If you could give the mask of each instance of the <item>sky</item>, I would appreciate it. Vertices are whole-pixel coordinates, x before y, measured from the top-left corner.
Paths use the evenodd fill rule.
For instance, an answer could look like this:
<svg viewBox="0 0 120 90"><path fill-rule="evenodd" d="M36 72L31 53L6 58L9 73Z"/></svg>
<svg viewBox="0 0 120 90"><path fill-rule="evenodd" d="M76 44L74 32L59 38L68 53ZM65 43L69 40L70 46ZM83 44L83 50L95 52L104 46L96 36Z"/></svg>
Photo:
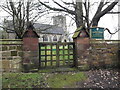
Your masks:
<svg viewBox="0 0 120 90"><path fill-rule="evenodd" d="M101 18L99 22L98 26L101 27L107 28L111 30L111 32L114 32L117 28L118 30L118 15L117 14L111 15L112 14L107 14ZM73 20L71 20L71 18L67 16L66 18L67 30L69 33L74 33L75 29L76 31L76 26ZM43 17L39 20L38 21L39 23L43 23L48 24L52 23L52 18L51 17L56 15L54 12L53 14L45 15L47 16ZM118 33L117 33L113 35L112 34L112 38L111 36L106 30L105 33L105 37L104 35L105 39L109 39L116 40L118 39ZM91 20L95 12L97 7L97 2L95 5L91 7L90 14L90 15ZM0 24L1 22L4 18L4 17L8 16L8 14L2 10L0 8ZM44 1L49 1L52 6L57 7L57 5L55 5L55 4L50 1L52 0L41 0ZM118 7L117 5L114 9L114 11L118 11ZM5 3L5 0L1 0L3 1L0 1L0 5L1 4ZM93 2L92 1L94 0L90 0L91 5ZM59 2L61 1L59 0L55 0ZM70 1L72 0L67 0L67 2ZM96 0L96 2L99 1L101 0ZM60 13L57 13L58 16ZM15 1L17 0L13 0ZM71 35L72 37L72 34Z"/></svg>

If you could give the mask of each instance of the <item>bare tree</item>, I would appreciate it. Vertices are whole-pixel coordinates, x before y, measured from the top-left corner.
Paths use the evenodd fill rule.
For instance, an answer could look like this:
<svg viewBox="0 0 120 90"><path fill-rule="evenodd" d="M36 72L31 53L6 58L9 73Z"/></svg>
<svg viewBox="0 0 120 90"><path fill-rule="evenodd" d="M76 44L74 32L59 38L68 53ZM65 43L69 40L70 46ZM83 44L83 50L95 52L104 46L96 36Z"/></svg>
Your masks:
<svg viewBox="0 0 120 90"><path fill-rule="evenodd" d="M90 22L89 16L90 4L90 0L84 0L84 2L81 1L83 0L76 0L76 2L75 2L72 0L70 1L72 2L67 2L66 0L66 2L62 0L61 0L63 4L61 4L56 1L52 0L55 4L59 6L59 8L53 7L43 2L41 1L43 0L38 0L40 3L41 4L50 9L50 10L64 12L74 16L75 21L77 28L81 26L81 24L82 26L84 22L83 22L84 20L86 25L87 24L88 31L90 27L93 26L98 26L98 24L101 18L102 17L106 14L110 12L115 6L118 2L120 0L115 0L112 2L105 2L105 0L101 0L98 6L97 10L94 15L91 21ZM85 11L85 15L83 15L83 9L82 4L83 4Z"/></svg>
<svg viewBox="0 0 120 90"><path fill-rule="evenodd" d="M36 5L37 7L37 3L33 3L32 1L27 0L27 2L26 2L23 0L22 0L18 2L14 2L11 0L7 0L6 3L6 5L2 5L1 8L9 14L12 18L12 19L11 21L7 20L4 20L4 23L7 23L4 25L9 24L6 26L1 26L4 30L8 31L12 31L16 33L17 37L21 39L24 32L27 26L27 23L30 21L34 22L38 20L40 17L41 13L44 13L44 10L41 9L42 11L38 11L40 12L34 14L33 11L34 13L36 9L37 11ZM39 10L40 10L41 7L39 7Z"/></svg>
<svg viewBox="0 0 120 90"><path fill-rule="evenodd" d="M99 23L100 18L112 10L116 4L117 4L119 0L114 0L114 2L113 2L104 9L103 10L104 6L109 2L104 2L104 0L101 0L101 1L94 16L92 20L92 26L98 26L98 21Z"/></svg>

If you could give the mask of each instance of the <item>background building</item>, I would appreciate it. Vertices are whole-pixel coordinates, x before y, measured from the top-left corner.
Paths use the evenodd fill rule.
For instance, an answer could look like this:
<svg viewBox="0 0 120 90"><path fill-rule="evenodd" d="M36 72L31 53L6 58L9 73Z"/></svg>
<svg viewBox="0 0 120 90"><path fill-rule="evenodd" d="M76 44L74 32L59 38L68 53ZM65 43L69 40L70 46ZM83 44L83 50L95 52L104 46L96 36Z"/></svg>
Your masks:
<svg viewBox="0 0 120 90"><path fill-rule="evenodd" d="M39 39L40 42L70 42L70 37L68 35L66 24L66 17L65 17L61 15L57 16L54 16L53 19L53 25L47 24L34 23L35 30L38 34L40 38ZM12 32L8 30L6 30L8 34L7 37L9 39L13 39L17 38L16 34L12 31ZM9 28L14 28L11 26L13 26L11 22L12 21L8 21L5 26Z"/></svg>

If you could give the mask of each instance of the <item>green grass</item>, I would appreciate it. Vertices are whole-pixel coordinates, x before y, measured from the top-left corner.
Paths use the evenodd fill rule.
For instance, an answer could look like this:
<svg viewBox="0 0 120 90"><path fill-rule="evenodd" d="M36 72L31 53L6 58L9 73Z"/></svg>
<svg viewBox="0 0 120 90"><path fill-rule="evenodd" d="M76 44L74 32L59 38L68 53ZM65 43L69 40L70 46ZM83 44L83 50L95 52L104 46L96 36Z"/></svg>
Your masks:
<svg viewBox="0 0 120 90"><path fill-rule="evenodd" d="M54 67L52 68L48 68L40 69L39 72L42 73L47 73L60 72L75 72L76 70L76 72L80 71L76 68L64 67L57 67L59 68Z"/></svg>
<svg viewBox="0 0 120 90"><path fill-rule="evenodd" d="M38 88L43 87L40 85L42 85L41 81L43 81L43 75L39 73L3 73L2 78L3 89L4 88L34 88L34 87Z"/></svg>
<svg viewBox="0 0 120 90"><path fill-rule="evenodd" d="M2 78L2 88L45 88L49 86L51 88L61 88L65 86L72 87L70 86L74 86L75 82L81 81L82 80L86 80L87 77L85 76L83 72L76 72L78 73L72 72L64 72L62 71L66 69L62 68L64 69L59 68L61 69L54 69L48 70L50 69L44 69L40 72L45 72L43 73L38 72L40 73L3 73ZM51 71L53 72L52 70L56 70L55 71L54 73L51 73ZM73 71L71 70L75 71L75 68L69 70ZM59 71L59 73L56 72ZM67 68L66 70L68 70ZM0 78L1 80L1 76ZM45 73L46 72L48 73Z"/></svg>
<svg viewBox="0 0 120 90"><path fill-rule="evenodd" d="M17 39L17 40L14 39L14 40L11 40L11 39L6 39L5 40L3 39L2 41L0 41L0 44L22 44L22 41ZM6 40L6 41L5 41Z"/></svg>
<svg viewBox="0 0 120 90"><path fill-rule="evenodd" d="M75 74L71 73L60 73L54 74L48 77L47 81L49 86L49 87L54 88L62 88L66 86L69 87L71 87L75 85L75 82L82 81L82 80L86 80L87 77L85 76L83 72L78 72L80 73L73 73Z"/></svg>

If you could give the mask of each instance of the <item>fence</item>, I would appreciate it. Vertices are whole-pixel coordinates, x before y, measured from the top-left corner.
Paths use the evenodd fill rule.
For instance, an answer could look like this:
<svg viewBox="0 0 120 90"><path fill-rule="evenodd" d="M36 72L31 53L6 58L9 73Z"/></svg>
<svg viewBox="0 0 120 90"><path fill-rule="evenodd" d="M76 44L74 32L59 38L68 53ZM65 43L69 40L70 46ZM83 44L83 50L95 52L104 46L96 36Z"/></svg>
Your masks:
<svg viewBox="0 0 120 90"><path fill-rule="evenodd" d="M75 48L74 50L75 45L72 41L71 43L39 43L39 58L40 68L48 67L52 67L67 66L72 66L74 65L75 53Z"/></svg>

